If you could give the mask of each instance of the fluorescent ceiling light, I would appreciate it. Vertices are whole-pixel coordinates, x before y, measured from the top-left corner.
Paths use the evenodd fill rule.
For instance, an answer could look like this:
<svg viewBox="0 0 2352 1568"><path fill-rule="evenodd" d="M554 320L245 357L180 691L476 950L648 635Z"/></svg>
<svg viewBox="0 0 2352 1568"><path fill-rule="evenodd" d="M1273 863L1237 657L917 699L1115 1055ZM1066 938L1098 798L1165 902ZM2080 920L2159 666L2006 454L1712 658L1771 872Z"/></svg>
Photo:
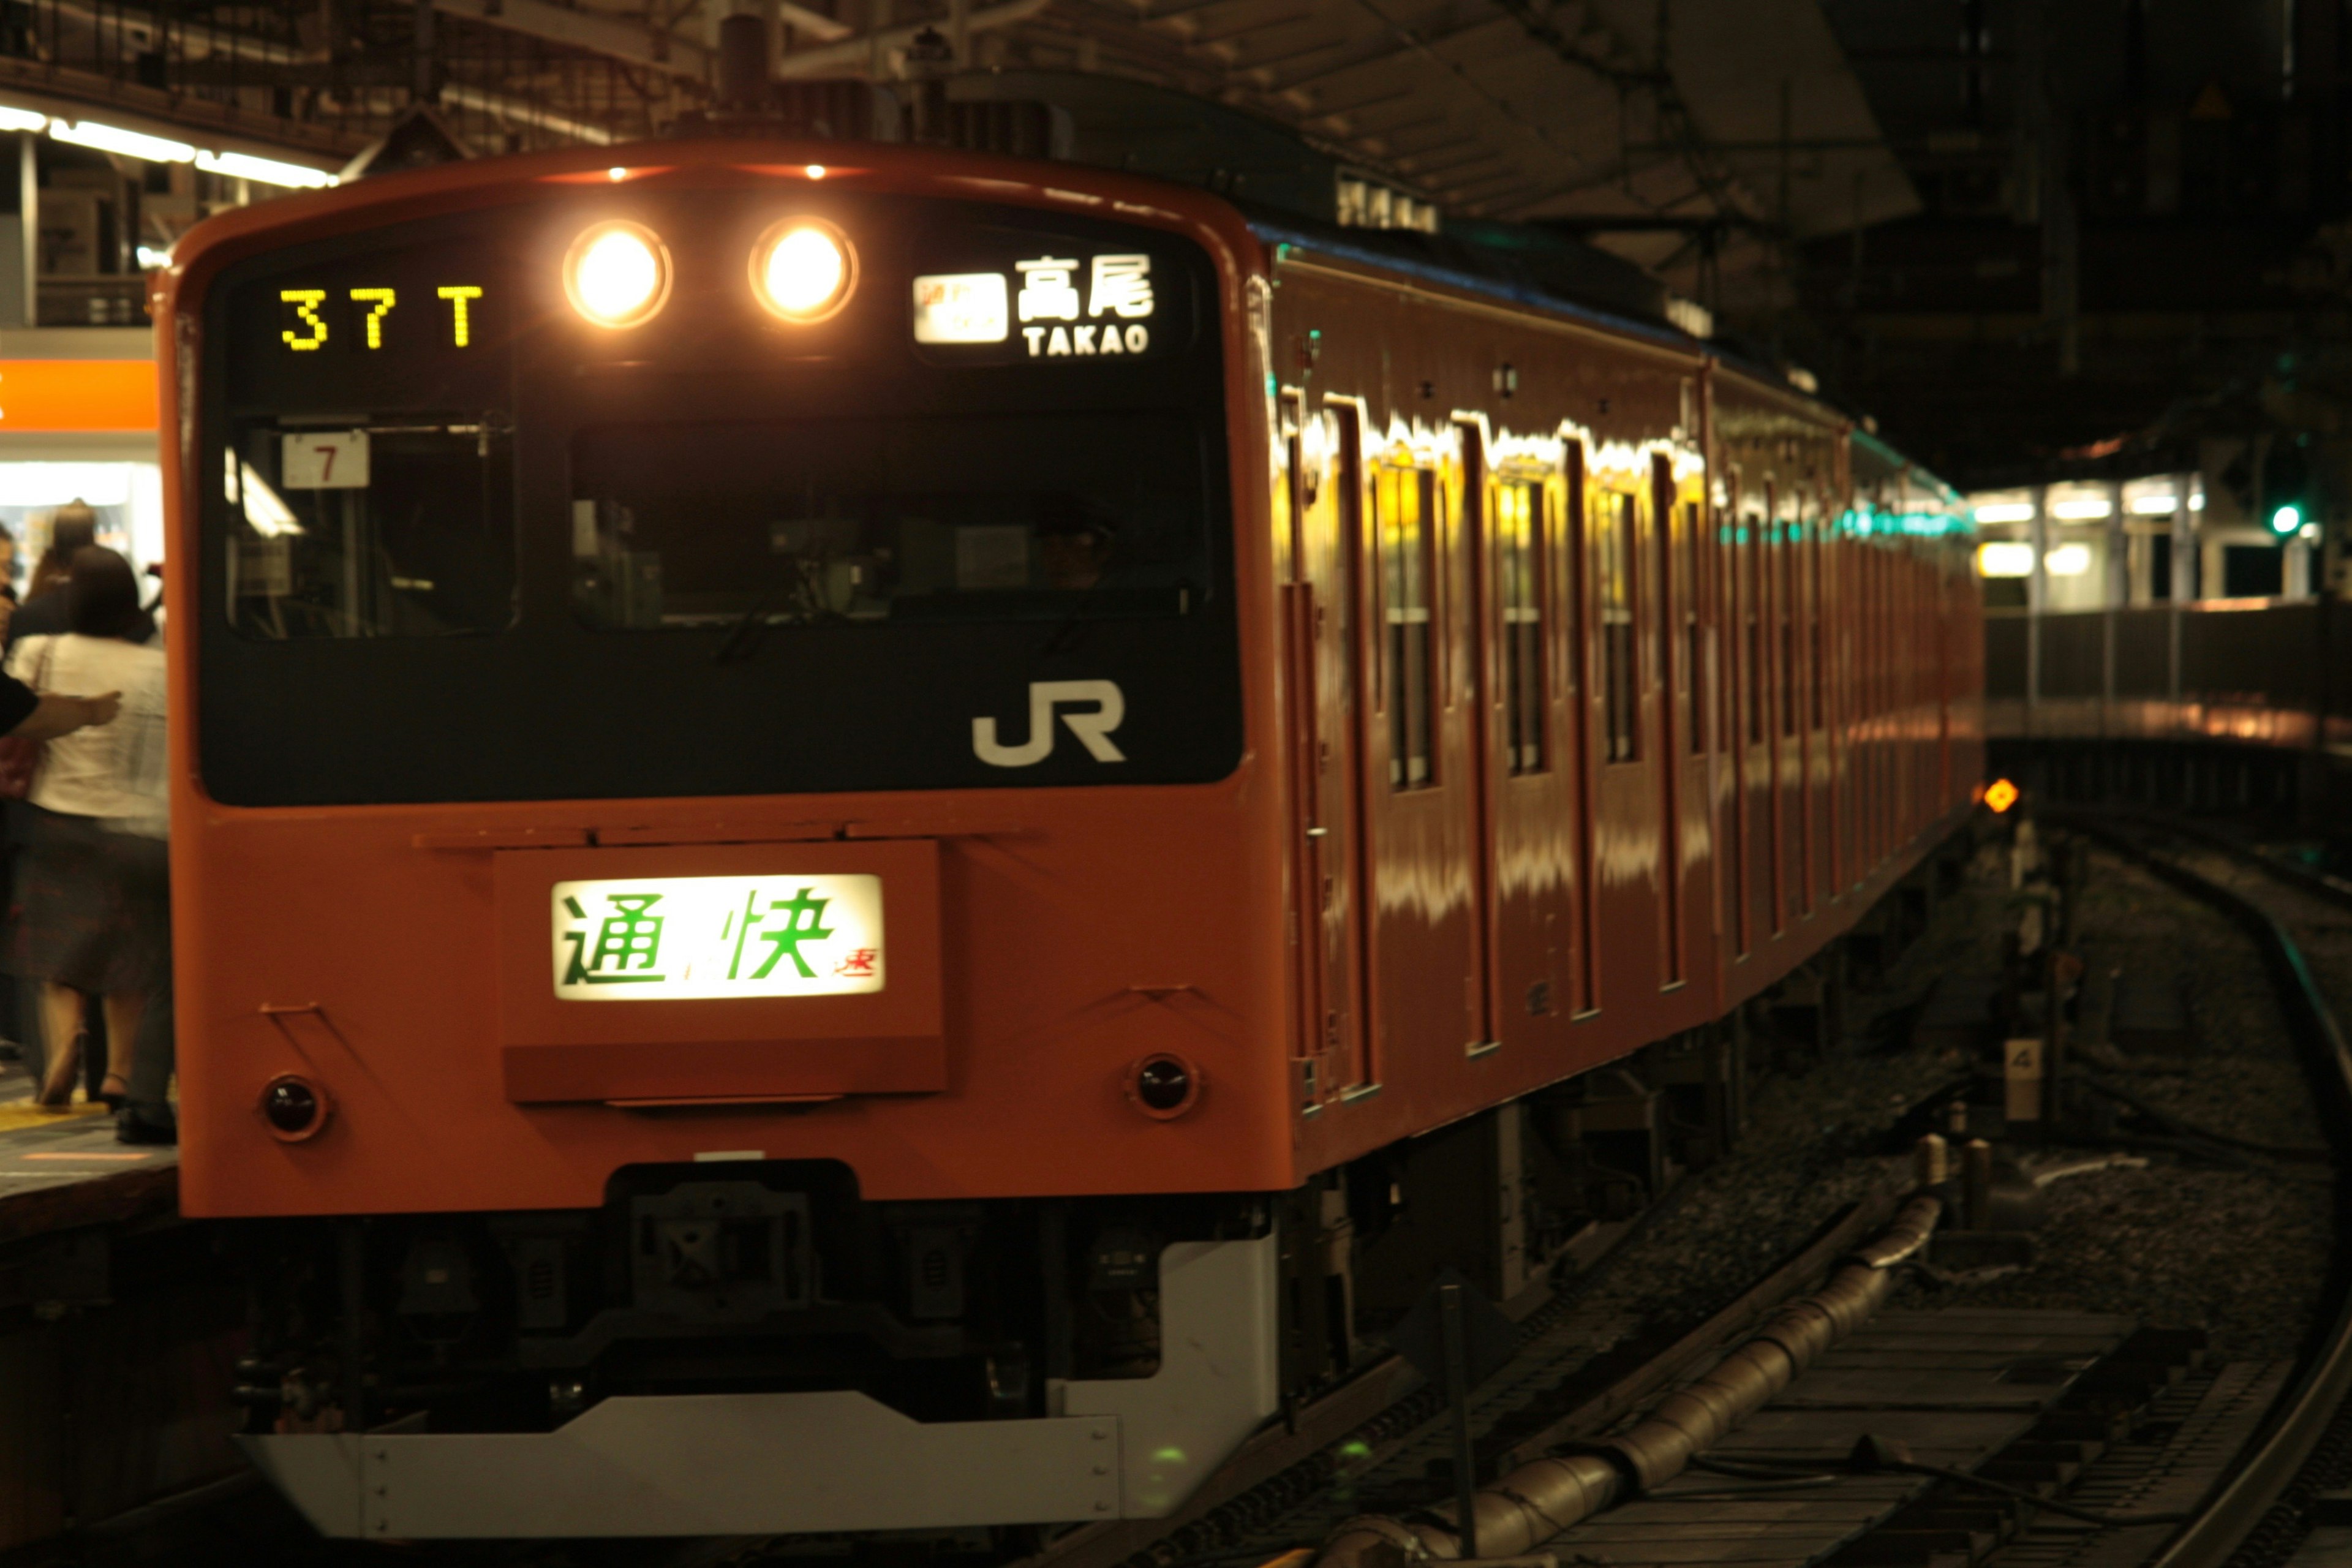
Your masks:
<svg viewBox="0 0 2352 1568"><path fill-rule="evenodd" d="M2044 558L2044 569L2049 575L2065 577L2081 575L2088 572L2092 563L2092 555L2088 545L2074 543L2057 546L2047 552Z"/></svg>
<svg viewBox="0 0 2352 1568"><path fill-rule="evenodd" d="M95 508L127 504L131 494L131 465L127 463L27 461L0 463L0 507L35 509L54 508L79 500Z"/></svg>
<svg viewBox="0 0 2352 1568"><path fill-rule="evenodd" d="M59 141L152 162L189 163L196 158L196 148L185 143L88 121L71 124L55 120L49 125L49 135Z"/></svg>
<svg viewBox="0 0 2352 1568"><path fill-rule="evenodd" d="M2105 498L2082 498L2058 501L2051 504L2051 515L2056 520L2069 521L2094 521L2106 518L2113 513L2113 504Z"/></svg>
<svg viewBox="0 0 2352 1568"><path fill-rule="evenodd" d="M2130 510L2137 515L2168 515L2179 510L2179 498L2173 493L2141 495L2132 501Z"/></svg>
<svg viewBox="0 0 2352 1568"><path fill-rule="evenodd" d="M0 106L0 132L39 132L48 126L48 116L41 112L8 106Z"/></svg>
<svg viewBox="0 0 2352 1568"><path fill-rule="evenodd" d="M198 152L194 159L199 170L292 188L325 188L340 183L337 175L315 168L240 153Z"/></svg>
<svg viewBox="0 0 2352 1568"><path fill-rule="evenodd" d="M2017 503L2000 503L1978 507L1974 510L1974 520L1980 523L2011 523L2031 521L2035 515L2035 509L2031 502Z"/></svg>
<svg viewBox="0 0 2352 1568"><path fill-rule="evenodd" d="M2020 542L1990 542L1979 546L1976 556L1979 575L1989 578L2016 578L2031 575L2034 553L2031 544Z"/></svg>
<svg viewBox="0 0 2352 1568"><path fill-rule="evenodd" d="M2189 505L2191 511L2202 511L2205 508L2205 498L2201 491L2192 494Z"/></svg>

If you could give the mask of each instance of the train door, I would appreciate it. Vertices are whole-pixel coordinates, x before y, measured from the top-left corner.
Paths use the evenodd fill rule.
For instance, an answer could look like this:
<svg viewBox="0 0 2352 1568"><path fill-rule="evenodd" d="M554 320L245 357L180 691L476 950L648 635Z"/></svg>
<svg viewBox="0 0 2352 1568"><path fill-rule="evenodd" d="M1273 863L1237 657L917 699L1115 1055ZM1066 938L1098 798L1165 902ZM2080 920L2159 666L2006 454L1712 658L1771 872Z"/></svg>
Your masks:
<svg viewBox="0 0 2352 1568"><path fill-rule="evenodd" d="M1767 826L1759 847L1767 860L1760 881L1766 907L1760 932L1779 936L1786 917L1786 826L1779 694L1780 661L1779 571L1780 565L1779 542L1785 487L1769 479L1750 560L1757 638L1754 684L1761 783L1758 805Z"/></svg>
<svg viewBox="0 0 2352 1568"><path fill-rule="evenodd" d="M1449 528L1444 454L1400 445L1373 457L1364 489L1371 506L1366 537L1374 605L1367 622L1377 633L1371 660L1374 717L1362 780L1367 854L1376 868L1367 953L1376 1068L1383 1081L1398 1077L1407 1053L1423 1061L1449 1051L1476 1053L1486 1047L1481 916L1465 867L1473 855L1478 819L1477 773L1467 738L1469 710L1459 661L1447 645L1465 616L1450 593L1466 585L1445 566L1461 535ZM1379 896L1387 885L1399 889L1398 898Z"/></svg>
<svg viewBox="0 0 2352 1568"><path fill-rule="evenodd" d="M1755 729L1755 682L1759 654L1753 587L1748 567L1754 551L1758 521L1752 497L1741 489L1735 474L1719 548L1723 590L1726 658L1722 746L1727 784L1726 812L1730 832L1725 883L1730 906L1726 933L1736 955L1743 957L1753 948L1756 822L1750 795L1750 746Z"/></svg>
<svg viewBox="0 0 2352 1568"><path fill-rule="evenodd" d="M1498 580L1498 547L1509 523L1498 512L1499 497L1491 477L1483 423L1457 418L1460 539L1457 545L1464 566L1453 622L1459 628L1462 682L1466 689L1470 742L1465 753L1465 795L1471 818L1467 861L1476 961L1469 974L1473 1034L1468 1054L1480 1056L1502 1045L1502 1012L1496 1000L1504 972L1497 944L1497 858L1509 839L1501 821L1500 781L1505 774L1491 743L1496 703L1502 700L1504 670L1492 629L1503 615L1501 600L1508 586Z"/></svg>
<svg viewBox="0 0 2352 1568"><path fill-rule="evenodd" d="M1574 910L1583 879L1576 858L1580 798L1573 784L1576 751L1568 734L1565 666L1555 654L1566 597L1559 584L1562 510L1554 469L1513 459L1492 468L1465 461L1465 513L1467 555L1477 580L1472 598L1475 619L1469 640L1479 683L1479 725L1474 736L1481 771L1487 1040L1497 1045L1543 1038L1571 1011L1577 930ZM1465 442L1480 445L1484 432L1465 426Z"/></svg>
<svg viewBox="0 0 2352 1568"><path fill-rule="evenodd" d="M1938 535L1934 549L1936 577L1935 647L1936 650L1936 742L1935 804L1939 813L1953 796L1952 746L1952 703L1955 686L1954 670L1953 603L1956 596L1956 579L1948 569L1951 554L1948 542Z"/></svg>
<svg viewBox="0 0 2352 1568"><path fill-rule="evenodd" d="M1793 524L1790 552L1790 599L1794 620L1790 637L1793 673L1791 700L1799 759L1799 872L1795 889L1801 911L1811 915L1819 902L1822 887L1820 858L1825 837L1819 816L1827 795L1822 773L1823 742L1819 732L1822 721L1818 552L1820 517L1816 492L1810 488L1800 492L1800 511Z"/></svg>
<svg viewBox="0 0 2352 1568"><path fill-rule="evenodd" d="M1685 743L1689 709L1689 671L1686 651L1688 582L1677 564L1676 494L1671 461L1662 454L1653 454L1650 489L1651 512L1654 520L1655 669L1659 716L1657 769L1660 826L1658 915L1662 985L1679 985L1685 979L1683 894L1684 837L1682 816Z"/></svg>
<svg viewBox="0 0 2352 1568"><path fill-rule="evenodd" d="M1299 817L1297 851L1304 933L1299 942L1304 1042L1311 1100L1321 1101L1373 1080L1365 952L1369 875L1360 808L1363 571L1357 505L1349 504L1362 471L1358 411L1344 405L1309 415L1299 394L1290 393L1284 409L1291 458L1292 581L1285 586L1286 649L1295 693L1292 774Z"/></svg>
<svg viewBox="0 0 2352 1568"><path fill-rule="evenodd" d="M1825 884L1832 899L1844 888L1847 855L1843 821L1845 794L1843 720L1845 696L1843 683L1846 663L1843 636L1842 538L1844 521L1841 518L1826 519L1816 549L1816 569L1819 580L1815 625L1823 710L1820 721L1824 753Z"/></svg>
<svg viewBox="0 0 2352 1568"><path fill-rule="evenodd" d="M1318 710L1314 649L1315 600L1307 526L1302 398L1295 389L1286 389L1279 403L1278 480L1274 491L1274 534L1286 557L1280 583L1283 683L1287 696L1286 772L1291 802L1293 908L1299 912L1288 930L1297 1009L1292 1030L1299 1102L1307 1106L1318 1102L1328 1067L1325 1021L1328 1009L1319 919L1322 885L1320 839L1328 830L1322 826L1317 763Z"/></svg>
<svg viewBox="0 0 2352 1568"><path fill-rule="evenodd" d="M1680 819L1684 837L1683 858L1690 868L1685 872L1684 927L1678 946L1687 976L1694 965L1703 973L1719 961L1714 881L1721 847L1716 826L1713 761L1717 728L1713 635L1715 621L1713 559L1704 475L1694 494L1675 506L1679 593L1677 678L1684 716L1682 752L1675 764L1683 777ZM1692 921L1687 912L1695 900L1706 911L1703 921Z"/></svg>
<svg viewBox="0 0 2352 1568"><path fill-rule="evenodd" d="M1595 688L1591 636L1597 603L1592 548L1595 493L1590 484L1586 450L1580 441L1570 440L1565 448L1562 563L1556 579L1569 607L1558 639L1564 650L1563 682L1567 697L1561 737L1572 747L1561 760L1574 770L1574 868L1577 919L1574 943L1577 984L1572 1007L1577 1014L1590 1013L1601 1006L1598 836L1600 748L1596 742L1595 710L1600 702Z"/></svg>
<svg viewBox="0 0 2352 1568"><path fill-rule="evenodd" d="M1793 485L1780 489L1780 511L1775 516L1771 590L1774 639L1776 727L1774 775L1779 792L1775 816L1780 836L1776 874L1780 921L1792 925L1807 912L1804 878L1806 774L1800 699L1801 688L1798 594L1803 510L1803 490Z"/></svg>

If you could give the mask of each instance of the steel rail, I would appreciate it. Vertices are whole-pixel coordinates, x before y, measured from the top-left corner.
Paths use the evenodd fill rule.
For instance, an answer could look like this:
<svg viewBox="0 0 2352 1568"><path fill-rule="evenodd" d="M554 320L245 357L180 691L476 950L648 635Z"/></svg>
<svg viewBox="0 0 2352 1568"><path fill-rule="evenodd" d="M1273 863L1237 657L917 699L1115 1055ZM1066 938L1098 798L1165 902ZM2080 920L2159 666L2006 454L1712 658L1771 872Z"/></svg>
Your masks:
<svg viewBox="0 0 2352 1568"><path fill-rule="evenodd" d="M1265 1511L1255 1504L1265 1493L1285 1491L1344 1442L1378 1426L1393 1429L1371 1443L1371 1454L1350 1464L1351 1470L1373 1466L1444 1415L1432 1387L1392 1354L1251 1441L1171 1518L1084 1527L1005 1568L1134 1568L1169 1557L1171 1542L1230 1510L1254 1520ZM1597 1434L1822 1278L1894 1217L1906 1194L1891 1185L1840 1210L1754 1284L1582 1401L1575 1409L1514 1444L1496 1462L1510 1470L1551 1444ZM1276 1508L1294 1507L1330 1480L1325 1476ZM1206 1562L1200 1553L1178 1551L1176 1563ZM1539 1308L1522 1326L1523 1332L1547 1310Z"/></svg>
<svg viewBox="0 0 2352 1568"><path fill-rule="evenodd" d="M2222 912L2253 939L2271 969L2291 1025L2308 1056L2323 1121L2339 1145L2352 1131L2352 1047L2294 940L2278 917L2244 893L2172 860L2136 837L2131 829L2192 839L2201 847L2244 863L2306 890L2352 904L2352 893L2311 885L2260 854L2205 834L2186 832L2161 820L2132 819L2130 828L2071 812L2045 808L2044 817L2121 853L2168 882ZM2339 1283L2334 1318L2299 1375L2274 1407L2269 1425L2243 1463L2156 1557L2149 1568L2218 1568L2229 1562L2286 1495L2352 1397L2352 1295Z"/></svg>

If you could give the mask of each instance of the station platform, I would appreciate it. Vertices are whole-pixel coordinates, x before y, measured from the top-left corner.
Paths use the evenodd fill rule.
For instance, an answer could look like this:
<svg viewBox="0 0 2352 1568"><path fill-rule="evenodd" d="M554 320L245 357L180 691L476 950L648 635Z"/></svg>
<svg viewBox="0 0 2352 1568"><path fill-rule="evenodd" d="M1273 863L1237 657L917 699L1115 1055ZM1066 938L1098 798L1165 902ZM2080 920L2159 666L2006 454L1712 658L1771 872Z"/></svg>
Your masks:
<svg viewBox="0 0 2352 1568"><path fill-rule="evenodd" d="M78 1105L62 1116L37 1110L25 1067L0 1062L0 1449L15 1457L0 1472L0 1556L79 1533L243 1469L229 1436L237 1418L229 1396L245 1342L242 1270L208 1228L179 1218L176 1149L120 1143L104 1104Z"/></svg>
<svg viewBox="0 0 2352 1568"><path fill-rule="evenodd" d="M0 1081L0 1245L84 1226L124 1223L176 1215L177 1151L170 1146L127 1146L116 1141L113 1120L103 1104L78 1105L62 1116L33 1108L27 1087L20 1083L12 1087ZM20 1089L22 1099L5 1093L11 1087Z"/></svg>

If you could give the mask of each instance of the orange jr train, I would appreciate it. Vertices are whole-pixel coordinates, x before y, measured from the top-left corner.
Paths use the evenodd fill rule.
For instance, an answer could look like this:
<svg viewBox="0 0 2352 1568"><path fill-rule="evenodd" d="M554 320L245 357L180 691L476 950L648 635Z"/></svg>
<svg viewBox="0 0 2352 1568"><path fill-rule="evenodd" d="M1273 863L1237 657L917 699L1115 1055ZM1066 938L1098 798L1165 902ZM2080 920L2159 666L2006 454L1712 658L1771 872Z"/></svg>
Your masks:
<svg viewBox="0 0 2352 1568"><path fill-rule="evenodd" d="M1739 1084L1726 1019L1840 938L1969 810L1980 770L1979 615L1954 498L1829 406L1659 321L1584 309L1432 239L1347 229L1126 173L930 147L734 134L469 162L371 178L215 218L184 240L157 297L173 512L173 858L188 1215L240 1223L254 1245L248 1453L327 1534L390 1538L732 1533L1027 1525L1166 1515L1283 1405L1344 1379L1442 1266L1520 1297L1670 1172L1720 1147Z"/></svg>

